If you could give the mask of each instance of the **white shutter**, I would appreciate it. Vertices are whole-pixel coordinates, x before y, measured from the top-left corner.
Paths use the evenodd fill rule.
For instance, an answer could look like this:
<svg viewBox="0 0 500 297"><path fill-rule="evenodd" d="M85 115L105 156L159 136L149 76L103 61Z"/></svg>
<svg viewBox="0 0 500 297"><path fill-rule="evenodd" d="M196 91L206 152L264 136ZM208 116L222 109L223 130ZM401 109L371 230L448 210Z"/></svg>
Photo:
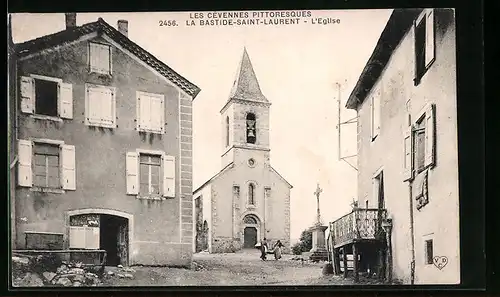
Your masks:
<svg viewBox="0 0 500 297"><path fill-rule="evenodd" d="M88 249L93 249L95 250L100 248L100 234L99 227L85 227L85 248Z"/></svg>
<svg viewBox="0 0 500 297"><path fill-rule="evenodd" d="M86 245L86 227L82 227L73 226L69 227L69 245L70 249L85 249Z"/></svg>
<svg viewBox="0 0 500 297"><path fill-rule="evenodd" d="M104 74L110 73L110 47L106 45L100 45L99 53L100 51L99 58L99 69L100 67L102 73L106 73Z"/></svg>
<svg viewBox="0 0 500 297"><path fill-rule="evenodd" d="M99 104L100 104L102 98L102 94L98 88L91 86L87 86L87 97L86 116L86 120L88 124L93 125L99 124L101 122L101 118L100 114L101 112Z"/></svg>
<svg viewBox="0 0 500 297"><path fill-rule="evenodd" d="M138 94L138 121L137 119L138 125L138 130L142 130L142 131L151 129L151 124L150 126L151 120L151 101L150 97L145 94Z"/></svg>
<svg viewBox="0 0 500 297"><path fill-rule="evenodd" d="M62 156L62 172L61 176L62 180L61 183L63 189L68 190L76 190L76 168L75 164L76 162L75 157L76 159L75 152L75 145L68 145L64 144L61 146Z"/></svg>
<svg viewBox="0 0 500 297"><path fill-rule="evenodd" d="M426 167L430 166L434 166L435 162L435 135L436 135L435 131L436 127L435 122L435 104L431 104L426 108L425 121L426 121L425 126L425 165Z"/></svg>
<svg viewBox="0 0 500 297"><path fill-rule="evenodd" d="M407 181L412 179L413 177L413 137L412 126L406 128L403 135L403 181Z"/></svg>
<svg viewBox="0 0 500 297"><path fill-rule="evenodd" d="M375 135L378 135L380 131L380 125L381 101L381 93L379 89L376 94L374 96L374 121Z"/></svg>
<svg viewBox="0 0 500 297"><path fill-rule="evenodd" d="M162 96L151 96L149 100L150 100L150 122L151 126L150 129L155 132L162 133L163 133L164 127L164 115L165 111L164 106L164 97Z"/></svg>
<svg viewBox="0 0 500 297"><path fill-rule="evenodd" d="M20 83L21 103L21 111L24 113L30 113L30 114L34 113L35 99L35 84L34 79L30 77L26 77L22 76L21 79Z"/></svg>
<svg viewBox="0 0 500 297"><path fill-rule="evenodd" d="M62 83L62 82L58 84L59 95L58 93L58 102L59 116L62 118L68 119L72 119L73 117L73 95L72 84L66 83Z"/></svg>
<svg viewBox="0 0 500 297"><path fill-rule="evenodd" d="M115 95L113 90L105 88L101 88L102 95L101 98L100 105L99 103L101 118L101 123L105 126L110 127L114 127L115 125L114 106L114 97Z"/></svg>
<svg viewBox="0 0 500 297"><path fill-rule="evenodd" d="M163 169L164 176L163 191L163 196L168 197L174 198L176 190L175 187L176 174L175 157L173 156L164 156Z"/></svg>
<svg viewBox="0 0 500 297"><path fill-rule="evenodd" d="M434 13L434 9L429 9L426 14L426 18L425 23L426 28L425 45L426 45L425 52L425 63L426 67L428 67L435 57L435 28Z"/></svg>
<svg viewBox="0 0 500 297"><path fill-rule="evenodd" d="M32 185L32 142L27 140L20 139L18 142L18 185L25 187L31 187Z"/></svg>
<svg viewBox="0 0 500 297"><path fill-rule="evenodd" d="M139 187L138 182L139 184L138 177L138 153L134 152L127 152L126 159L126 172L127 194L133 195L137 195L138 193Z"/></svg>

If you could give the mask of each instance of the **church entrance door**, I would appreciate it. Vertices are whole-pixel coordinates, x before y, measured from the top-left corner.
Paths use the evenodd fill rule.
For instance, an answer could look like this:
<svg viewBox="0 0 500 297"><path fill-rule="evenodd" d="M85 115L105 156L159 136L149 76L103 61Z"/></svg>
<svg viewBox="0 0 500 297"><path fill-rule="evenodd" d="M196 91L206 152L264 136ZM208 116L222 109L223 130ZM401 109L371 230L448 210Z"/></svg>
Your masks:
<svg viewBox="0 0 500 297"><path fill-rule="evenodd" d="M246 248L254 248L257 243L257 229L254 227L246 227L244 230L244 243L243 247Z"/></svg>

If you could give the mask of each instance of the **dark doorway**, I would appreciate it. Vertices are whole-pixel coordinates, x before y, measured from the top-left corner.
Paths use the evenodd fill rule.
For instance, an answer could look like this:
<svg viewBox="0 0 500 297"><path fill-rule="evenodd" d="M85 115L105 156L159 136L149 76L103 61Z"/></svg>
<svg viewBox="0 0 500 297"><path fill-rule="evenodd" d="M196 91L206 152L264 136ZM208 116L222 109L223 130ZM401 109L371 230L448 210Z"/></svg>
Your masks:
<svg viewBox="0 0 500 297"><path fill-rule="evenodd" d="M254 227L246 227L244 230L244 243L243 247L246 248L254 248L257 243L257 229Z"/></svg>
<svg viewBox="0 0 500 297"><path fill-rule="evenodd" d="M116 266L120 264L124 266L128 266L128 219L111 215L101 215L100 234L100 248L107 251L106 265L111 266Z"/></svg>

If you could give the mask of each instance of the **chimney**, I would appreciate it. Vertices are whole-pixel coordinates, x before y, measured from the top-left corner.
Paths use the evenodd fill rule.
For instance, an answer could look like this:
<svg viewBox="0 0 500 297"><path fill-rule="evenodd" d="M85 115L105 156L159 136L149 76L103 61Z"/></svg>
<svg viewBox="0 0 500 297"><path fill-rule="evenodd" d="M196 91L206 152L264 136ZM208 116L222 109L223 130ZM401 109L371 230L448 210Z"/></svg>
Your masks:
<svg viewBox="0 0 500 297"><path fill-rule="evenodd" d="M65 13L65 15L66 29L70 29L76 27L76 13Z"/></svg>
<svg viewBox="0 0 500 297"><path fill-rule="evenodd" d="M126 20L118 20L117 25L118 31L125 36L128 37L128 21Z"/></svg>

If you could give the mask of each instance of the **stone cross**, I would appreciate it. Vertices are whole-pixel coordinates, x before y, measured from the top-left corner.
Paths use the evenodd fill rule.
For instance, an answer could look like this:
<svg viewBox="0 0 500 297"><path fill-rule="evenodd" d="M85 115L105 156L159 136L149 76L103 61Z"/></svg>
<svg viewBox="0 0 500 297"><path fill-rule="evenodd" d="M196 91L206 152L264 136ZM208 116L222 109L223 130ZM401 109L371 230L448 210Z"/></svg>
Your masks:
<svg viewBox="0 0 500 297"><path fill-rule="evenodd" d="M323 190L320 187L318 182L316 190L313 194L316 196L317 200L317 223L319 224L321 223L320 210L319 197Z"/></svg>

